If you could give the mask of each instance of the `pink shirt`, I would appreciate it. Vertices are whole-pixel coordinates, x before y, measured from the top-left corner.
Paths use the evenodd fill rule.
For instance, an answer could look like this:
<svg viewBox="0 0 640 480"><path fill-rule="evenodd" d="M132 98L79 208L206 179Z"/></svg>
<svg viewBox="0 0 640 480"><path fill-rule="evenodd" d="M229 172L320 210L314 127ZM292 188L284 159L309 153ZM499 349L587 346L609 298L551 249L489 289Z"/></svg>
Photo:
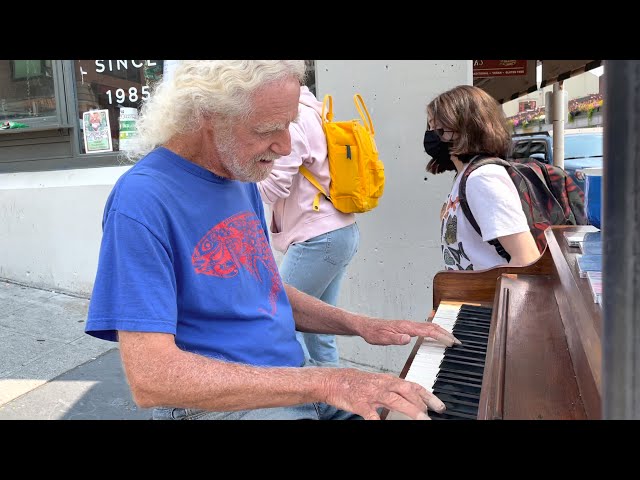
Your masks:
<svg viewBox="0 0 640 480"><path fill-rule="evenodd" d="M271 207L270 228L274 249L284 253L292 243L302 242L308 239L355 223L355 214L346 214L336 210L324 196L320 194L320 208L317 212L312 209L312 203L318 191L298 170L303 163L328 193L330 180L326 141L321 122L322 103L304 85L301 89L298 120L290 125L292 149L290 155L275 160L273 169L268 178L257 184L263 201Z"/></svg>

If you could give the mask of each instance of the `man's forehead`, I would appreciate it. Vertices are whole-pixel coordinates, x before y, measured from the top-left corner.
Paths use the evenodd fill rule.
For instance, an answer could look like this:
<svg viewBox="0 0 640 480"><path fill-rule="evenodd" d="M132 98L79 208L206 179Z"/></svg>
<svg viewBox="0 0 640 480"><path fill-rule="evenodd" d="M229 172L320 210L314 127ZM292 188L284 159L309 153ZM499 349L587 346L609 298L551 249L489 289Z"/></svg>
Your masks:
<svg viewBox="0 0 640 480"><path fill-rule="evenodd" d="M296 81L289 81L285 82L280 82L268 85L258 90L254 95L254 108L251 117L257 120L260 116L265 121L274 121L289 122L294 120L298 113L298 105L300 93L300 84Z"/></svg>

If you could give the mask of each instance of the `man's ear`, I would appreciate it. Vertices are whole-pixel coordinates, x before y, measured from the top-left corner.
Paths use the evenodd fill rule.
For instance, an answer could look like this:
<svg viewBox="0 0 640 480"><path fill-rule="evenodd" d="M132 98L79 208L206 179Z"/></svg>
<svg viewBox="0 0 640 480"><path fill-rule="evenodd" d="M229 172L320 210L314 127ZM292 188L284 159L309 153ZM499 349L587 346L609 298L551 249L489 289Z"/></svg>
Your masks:
<svg viewBox="0 0 640 480"><path fill-rule="evenodd" d="M215 132L217 122L214 114L204 114L198 119L199 127L206 133L211 133Z"/></svg>
<svg viewBox="0 0 640 480"><path fill-rule="evenodd" d="M210 128L213 132L221 128L226 124L225 117L218 113L206 113L201 116L200 120L200 124L201 128Z"/></svg>

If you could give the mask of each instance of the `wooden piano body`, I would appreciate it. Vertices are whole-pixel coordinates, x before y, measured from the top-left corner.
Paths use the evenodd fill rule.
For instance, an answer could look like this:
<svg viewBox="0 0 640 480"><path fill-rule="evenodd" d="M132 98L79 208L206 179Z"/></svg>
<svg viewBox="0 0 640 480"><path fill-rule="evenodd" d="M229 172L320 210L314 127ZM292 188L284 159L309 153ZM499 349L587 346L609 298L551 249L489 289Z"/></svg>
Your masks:
<svg viewBox="0 0 640 480"><path fill-rule="evenodd" d="M432 319L441 301L473 302L492 307L492 315L477 419L602 419L601 367L602 363L602 317L601 306L594 302L587 279L580 277L577 264L578 248L568 246L562 233L566 231L578 232L589 227L574 226L550 227L546 232L548 245L542 256L530 265L522 267L501 267L480 271L443 271L436 274L433 283L433 310L428 320ZM419 337L400 375L405 377L423 339ZM382 419L400 419L402 415L384 410Z"/></svg>

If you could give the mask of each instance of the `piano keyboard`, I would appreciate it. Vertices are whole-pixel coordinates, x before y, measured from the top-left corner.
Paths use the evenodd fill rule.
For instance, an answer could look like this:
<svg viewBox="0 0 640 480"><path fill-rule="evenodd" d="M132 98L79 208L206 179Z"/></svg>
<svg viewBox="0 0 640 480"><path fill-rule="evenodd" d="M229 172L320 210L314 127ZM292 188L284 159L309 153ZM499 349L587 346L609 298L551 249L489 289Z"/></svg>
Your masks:
<svg viewBox="0 0 640 480"><path fill-rule="evenodd" d="M450 331L463 343L448 348L432 339L424 338L406 375L405 379L419 384L431 391L447 406L446 410L441 414L429 410L429 416L433 419L476 419L477 417L492 310L491 308L459 303L449 303L442 301L431 321Z"/></svg>

